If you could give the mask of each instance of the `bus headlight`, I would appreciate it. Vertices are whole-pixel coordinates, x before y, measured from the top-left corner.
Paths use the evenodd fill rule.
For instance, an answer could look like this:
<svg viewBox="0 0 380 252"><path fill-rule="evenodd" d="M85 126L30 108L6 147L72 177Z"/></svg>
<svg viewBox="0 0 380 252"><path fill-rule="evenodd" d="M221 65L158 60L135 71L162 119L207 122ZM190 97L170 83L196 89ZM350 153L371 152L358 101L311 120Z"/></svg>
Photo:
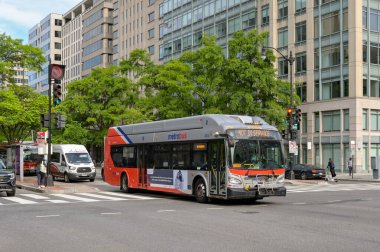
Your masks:
<svg viewBox="0 0 380 252"><path fill-rule="evenodd" d="M242 183L242 181L240 177L234 175L230 175L228 178L228 184L233 186L234 185L241 185Z"/></svg>
<svg viewBox="0 0 380 252"><path fill-rule="evenodd" d="M276 183L284 183L285 181L285 174L280 174L282 175L279 175L276 181Z"/></svg>

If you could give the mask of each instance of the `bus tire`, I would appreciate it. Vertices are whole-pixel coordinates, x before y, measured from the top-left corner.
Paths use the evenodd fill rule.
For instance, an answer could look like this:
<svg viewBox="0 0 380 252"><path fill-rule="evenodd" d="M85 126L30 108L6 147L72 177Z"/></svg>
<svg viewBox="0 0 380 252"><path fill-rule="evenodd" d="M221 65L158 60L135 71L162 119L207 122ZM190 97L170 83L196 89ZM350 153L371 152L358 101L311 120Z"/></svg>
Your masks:
<svg viewBox="0 0 380 252"><path fill-rule="evenodd" d="M206 191L206 185L203 179L199 178L196 182L195 184L194 193L195 199L196 197L197 202L202 203L207 203L208 201L208 199Z"/></svg>
<svg viewBox="0 0 380 252"><path fill-rule="evenodd" d="M128 193L130 192L130 188L128 186L128 179L126 174L124 173L123 172L121 179L120 188L124 193Z"/></svg>

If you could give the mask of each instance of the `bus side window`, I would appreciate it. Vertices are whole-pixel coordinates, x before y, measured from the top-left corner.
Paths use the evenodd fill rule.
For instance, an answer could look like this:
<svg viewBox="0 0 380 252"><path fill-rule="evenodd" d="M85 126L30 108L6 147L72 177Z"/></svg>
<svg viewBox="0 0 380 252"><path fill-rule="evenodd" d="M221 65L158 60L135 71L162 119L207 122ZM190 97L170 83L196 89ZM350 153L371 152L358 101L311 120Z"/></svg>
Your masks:
<svg viewBox="0 0 380 252"><path fill-rule="evenodd" d="M194 151L193 154L193 159L192 166L191 168L195 170L208 170L207 153L206 151Z"/></svg>

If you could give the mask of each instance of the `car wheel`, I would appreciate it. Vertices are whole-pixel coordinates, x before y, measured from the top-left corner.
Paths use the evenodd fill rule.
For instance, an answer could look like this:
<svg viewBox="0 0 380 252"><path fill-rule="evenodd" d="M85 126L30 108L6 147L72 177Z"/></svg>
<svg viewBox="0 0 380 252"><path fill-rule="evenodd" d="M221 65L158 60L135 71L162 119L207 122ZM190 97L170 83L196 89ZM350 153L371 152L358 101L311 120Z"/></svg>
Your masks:
<svg viewBox="0 0 380 252"><path fill-rule="evenodd" d="M130 191L130 189L128 187L128 179L125 173L122 175L120 189L125 193L131 192Z"/></svg>
<svg viewBox="0 0 380 252"><path fill-rule="evenodd" d="M69 178L67 173L65 173L64 178L65 183L70 183L70 178Z"/></svg>
<svg viewBox="0 0 380 252"><path fill-rule="evenodd" d="M16 189L11 190L13 191L7 191L6 193L8 197L13 196L15 196L16 190Z"/></svg>
<svg viewBox="0 0 380 252"><path fill-rule="evenodd" d="M90 179L90 182L94 182L96 180L94 179Z"/></svg>
<svg viewBox="0 0 380 252"><path fill-rule="evenodd" d="M203 179L198 179L196 182L195 186L194 195L196 199L199 203L206 203L208 200L206 192L206 187L205 183Z"/></svg>
<svg viewBox="0 0 380 252"><path fill-rule="evenodd" d="M307 176L305 172L302 172L301 175L301 179L303 180L307 180Z"/></svg>

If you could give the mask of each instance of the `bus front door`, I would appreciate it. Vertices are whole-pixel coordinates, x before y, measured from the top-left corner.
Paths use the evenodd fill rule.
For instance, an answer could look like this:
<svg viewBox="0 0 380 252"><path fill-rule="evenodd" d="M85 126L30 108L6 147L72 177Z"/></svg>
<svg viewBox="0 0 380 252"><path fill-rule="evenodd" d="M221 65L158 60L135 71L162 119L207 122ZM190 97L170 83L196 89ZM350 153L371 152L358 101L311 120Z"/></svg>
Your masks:
<svg viewBox="0 0 380 252"><path fill-rule="evenodd" d="M209 175L210 181L209 180L210 187L210 195L226 196L226 183L225 185L226 178L225 155L224 141L219 141L217 142L209 142L209 149L210 171L210 177Z"/></svg>
<svg viewBox="0 0 380 252"><path fill-rule="evenodd" d="M139 146L138 149L138 184L139 188L147 188L147 172L145 159L146 155L143 154L147 151L145 147L143 146Z"/></svg>

